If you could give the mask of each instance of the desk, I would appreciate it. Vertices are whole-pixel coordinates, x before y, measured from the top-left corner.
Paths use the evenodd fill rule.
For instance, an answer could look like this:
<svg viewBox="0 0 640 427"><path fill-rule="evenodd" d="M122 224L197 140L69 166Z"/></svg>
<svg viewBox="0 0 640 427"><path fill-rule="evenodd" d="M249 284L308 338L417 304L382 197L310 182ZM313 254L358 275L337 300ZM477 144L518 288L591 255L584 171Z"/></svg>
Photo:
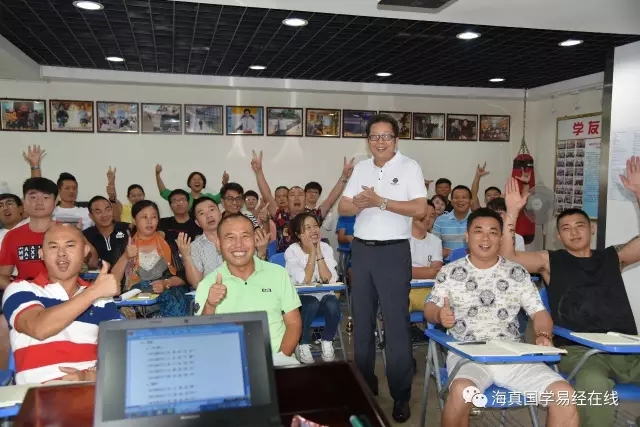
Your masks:
<svg viewBox="0 0 640 427"><path fill-rule="evenodd" d="M413 279L415 280L411 280L411 289L427 288L431 288L435 285L435 281L434 280L422 279Z"/></svg>
<svg viewBox="0 0 640 427"><path fill-rule="evenodd" d="M349 427L348 417L353 414L366 416L375 427L385 427L390 425L355 366L352 362L335 362L308 366L294 366L275 369L278 397L282 421L285 427L289 427L293 416L297 414L316 422L334 427ZM31 389L28 393L14 424L17 427L92 427L95 387L91 384L79 384Z"/></svg>
<svg viewBox="0 0 640 427"><path fill-rule="evenodd" d="M334 283L336 284L330 284L319 286L295 286L298 294L303 294L324 292L328 292L332 291L336 292L343 291L347 288L344 284Z"/></svg>
<svg viewBox="0 0 640 427"><path fill-rule="evenodd" d="M127 300L121 301L115 301L115 304L119 307L142 307L151 306L159 303L157 300L158 295L156 295L151 298L142 298L134 297Z"/></svg>
<svg viewBox="0 0 640 427"><path fill-rule="evenodd" d="M99 274L99 270L90 270L79 275L80 278L86 281L93 281L97 278Z"/></svg>

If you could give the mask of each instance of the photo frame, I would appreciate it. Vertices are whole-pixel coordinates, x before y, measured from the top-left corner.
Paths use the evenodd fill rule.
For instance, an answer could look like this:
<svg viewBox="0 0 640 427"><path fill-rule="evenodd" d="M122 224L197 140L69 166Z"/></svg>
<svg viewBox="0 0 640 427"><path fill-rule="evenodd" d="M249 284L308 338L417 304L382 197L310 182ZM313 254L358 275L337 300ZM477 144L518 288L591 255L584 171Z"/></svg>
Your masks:
<svg viewBox="0 0 640 427"><path fill-rule="evenodd" d="M264 135L264 108L260 106L226 106L226 116L227 120L226 124L227 128L227 135Z"/></svg>
<svg viewBox="0 0 640 427"><path fill-rule="evenodd" d="M49 100L49 106L50 130L53 132L81 132L94 133L94 101L55 100Z"/></svg>
<svg viewBox="0 0 640 427"><path fill-rule="evenodd" d="M399 127L399 132L398 139L411 139L412 131L412 113L408 112L398 112L380 111L380 114L384 114L389 115L395 119L398 123Z"/></svg>
<svg viewBox="0 0 640 427"><path fill-rule="evenodd" d="M267 136L299 137L303 137L304 119L304 113L303 108L268 107L267 107Z"/></svg>
<svg viewBox="0 0 640 427"><path fill-rule="evenodd" d="M139 103L111 102L104 102L96 101L97 121L97 133L139 133Z"/></svg>
<svg viewBox="0 0 640 427"><path fill-rule="evenodd" d="M502 142L506 142L510 141L510 116L506 115L480 115L480 122L479 141L493 142L495 141Z"/></svg>
<svg viewBox="0 0 640 427"><path fill-rule="evenodd" d="M224 111L222 105L184 104L184 124L185 134L221 135L224 135Z"/></svg>
<svg viewBox="0 0 640 427"><path fill-rule="evenodd" d="M341 110L336 109L306 108L305 137L340 137L341 119Z"/></svg>
<svg viewBox="0 0 640 427"><path fill-rule="evenodd" d="M413 140L445 140L446 122L446 114L442 113L413 113Z"/></svg>
<svg viewBox="0 0 640 427"><path fill-rule="evenodd" d="M0 130L5 131L47 132L47 115L46 117L47 104L45 100L17 99L12 99L4 98L0 100Z"/></svg>
<svg viewBox="0 0 640 427"><path fill-rule="evenodd" d="M371 118L377 114L377 111L365 110L343 110L342 119L342 136L345 138L366 138L366 127Z"/></svg>
<svg viewBox="0 0 640 427"><path fill-rule="evenodd" d="M446 140L451 141L478 141L478 115L464 114L447 114Z"/></svg>
<svg viewBox="0 0 640 427"><path fill-rule="evenodd" d="M141 103L141 132L144 134L182 134L182 104L177 104Z"/></svg>

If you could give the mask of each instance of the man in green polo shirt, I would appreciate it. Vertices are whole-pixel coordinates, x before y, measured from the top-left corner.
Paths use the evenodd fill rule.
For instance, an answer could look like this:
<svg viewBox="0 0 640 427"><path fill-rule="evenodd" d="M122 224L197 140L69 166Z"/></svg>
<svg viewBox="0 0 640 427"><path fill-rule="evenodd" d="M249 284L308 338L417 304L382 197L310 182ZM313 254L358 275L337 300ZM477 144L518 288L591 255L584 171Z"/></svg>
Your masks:
<svg viewBox="0 0 640 427"><path fill-rule="evenodd" d="M301 302L286 270L281 266L258 259L255 255L255 234L253 224L245 215L239 213L226 216L220 222L217 229L218 237L216 244L224 259L224 263L200 282L196 289L195 306L197 315L207 315L246 312L266 311L268 316L271 349L274 354L274 365L297 363L292 355L301 336L302 324L299 309Z"/></svg>
<svg viewBox="0 0 640 427"><path fill-rule="evenodd" d="M213 200L219 205L221 202L221 194L215 194L202 192L206 186L206 178L201 172L193 172L188 176L187 184L190 190L189 195L189 210L192 206L193 200L203 197L207 197ZM157 164L155 168L156 181L160 196L169 202L169 200L172 190L167 189L161 177L162 167L161 165ZM222 185L224 186L229 180L229 175L224 171L222 178Z"/></svg>

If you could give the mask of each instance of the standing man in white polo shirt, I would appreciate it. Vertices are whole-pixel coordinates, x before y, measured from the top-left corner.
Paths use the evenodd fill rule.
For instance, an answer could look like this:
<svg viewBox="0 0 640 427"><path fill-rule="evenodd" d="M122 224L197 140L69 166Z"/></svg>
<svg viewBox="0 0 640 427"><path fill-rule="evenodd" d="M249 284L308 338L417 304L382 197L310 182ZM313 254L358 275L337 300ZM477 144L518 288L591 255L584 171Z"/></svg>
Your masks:
<svg viewBox="0 0 640 427"><path fill-rule="evenodd" d="M375 321L379 301L384 320L387 361L386 372L391 396L394 400L393 419L398 423L406 422L410 416L409 404L413 374L412 352L408 307L412 266L409 239L411 235L412 217L424 217L427 212L427 194L421 169L417 162L402 155L397 149L399 126L395 119L387 115L376 115L369 122L366 129L368 145L373 157L357 163L339 205L339 215L356 216L352 249L352 290L354 325L354 360L375 395L378 391L378 380L374 374L375 360L375 341L374 337Z"/></svg>

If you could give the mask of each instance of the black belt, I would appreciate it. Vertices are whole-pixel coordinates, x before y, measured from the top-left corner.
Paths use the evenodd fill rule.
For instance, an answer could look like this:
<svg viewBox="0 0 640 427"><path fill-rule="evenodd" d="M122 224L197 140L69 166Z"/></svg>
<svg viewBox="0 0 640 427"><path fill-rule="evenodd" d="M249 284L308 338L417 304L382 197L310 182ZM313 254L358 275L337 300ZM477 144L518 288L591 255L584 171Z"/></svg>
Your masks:
<svg viewBox="0 0 640 427"><path fill-rule="evenodd" d="M359 242L368 246L385 246L398 244L403 243L408 241L408 239L385 240L384 241L374 240L365 240L355 237L354 236L354 240Z"/></svg>

